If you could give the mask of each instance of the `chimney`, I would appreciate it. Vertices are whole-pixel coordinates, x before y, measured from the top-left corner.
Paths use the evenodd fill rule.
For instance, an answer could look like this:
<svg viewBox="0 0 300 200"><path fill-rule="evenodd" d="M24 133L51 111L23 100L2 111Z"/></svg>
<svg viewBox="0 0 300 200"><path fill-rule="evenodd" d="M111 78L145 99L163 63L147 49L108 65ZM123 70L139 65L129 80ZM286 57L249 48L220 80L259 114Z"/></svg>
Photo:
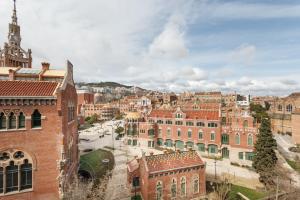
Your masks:
<svg viewBox="0 0 300 200"><path fill-rule="evenodd" d="M155 154L152 152L150 152L150 155L153 156Z"/></svg>
<svg viewBox="0 0 300 200"><path fill-rule="evenodd" d="M42 64L42 69L43 71L48 70L49 70L50 64L51 63L44 62L40 63Z"/></svg>
<svg viewBox="0 0 300 200"><path fill-rule="evenodd" d="M13 69L9 69L9 80L15 80L15 71Z"/></svg>

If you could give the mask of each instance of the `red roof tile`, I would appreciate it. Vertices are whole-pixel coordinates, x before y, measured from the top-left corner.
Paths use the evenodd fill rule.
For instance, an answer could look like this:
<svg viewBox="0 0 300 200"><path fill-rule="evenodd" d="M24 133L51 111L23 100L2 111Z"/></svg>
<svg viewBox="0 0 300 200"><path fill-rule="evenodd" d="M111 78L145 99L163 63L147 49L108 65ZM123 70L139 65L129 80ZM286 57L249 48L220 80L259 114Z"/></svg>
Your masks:
<svg viewBox="0 0 300 200"><path fill-rule="evenodd" d="M157 155L147 156L146 159L147 165L150 173L153 172L168 170L176 169L181 168L185 168L195 166L203 165L204 163L198 154L194 151L187 151L183 152L178 152L162 154Z"/></svg>
<svg viewBox="0 0 300 200"><path fill-rule="evenodd" d="M187 111L181 111L186 114L186 118L189 119L200 119L215 120L219 120L219 110L191 110ZM150 114L149 113L149 117L168 118L173 118L173 113L175 113L175 110L152 110Z"/></svg>
<svg viewBox="0 0 300 200"><path fill-rule="evenodd" d="M40 96L53 96L54 93L59 83L55 82L34 81L8 81L4 80L6 81L0 81L0 96L4 97L23 96L35 97Z"/></svg>

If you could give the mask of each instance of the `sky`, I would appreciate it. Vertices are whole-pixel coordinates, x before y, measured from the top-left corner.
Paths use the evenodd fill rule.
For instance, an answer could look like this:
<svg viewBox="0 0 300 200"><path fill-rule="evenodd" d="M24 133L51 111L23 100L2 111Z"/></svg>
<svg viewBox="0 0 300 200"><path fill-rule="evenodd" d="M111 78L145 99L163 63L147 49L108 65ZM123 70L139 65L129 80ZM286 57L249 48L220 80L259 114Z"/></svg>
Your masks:
<svg viewBox="0 0 300 200"><path fill-rule="evenodd" d="M180 92L185 91L220 91L227 93L236 91L243 94L264 95L276 95L283 96L300 90L300 0L290 0L150 0L42 0L17 0L17 8L18 22L21 27L22 45L24 49L32 48L34 66L39 68L42 61L50 62L52 68L64 68L67 59L73 63L75 81L95 82L108 81L113 81L155 90ZM8 24L11 20L13 5L12 0L0 0L0 48L7 39Z"/></svg>

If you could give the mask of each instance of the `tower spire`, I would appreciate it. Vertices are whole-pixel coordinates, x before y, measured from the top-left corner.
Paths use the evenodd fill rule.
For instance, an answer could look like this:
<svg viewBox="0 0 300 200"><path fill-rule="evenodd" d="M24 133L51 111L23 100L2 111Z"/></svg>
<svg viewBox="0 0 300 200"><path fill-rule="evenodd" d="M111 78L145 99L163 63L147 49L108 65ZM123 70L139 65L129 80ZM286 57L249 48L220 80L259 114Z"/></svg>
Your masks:
<svg viewBox="0 0 300 200"><path fill-rule="evenodd" d="M14 1L14 6L12 18L12 24L17 25L17 15L16 4L16 0L12 0Z"/></svg>

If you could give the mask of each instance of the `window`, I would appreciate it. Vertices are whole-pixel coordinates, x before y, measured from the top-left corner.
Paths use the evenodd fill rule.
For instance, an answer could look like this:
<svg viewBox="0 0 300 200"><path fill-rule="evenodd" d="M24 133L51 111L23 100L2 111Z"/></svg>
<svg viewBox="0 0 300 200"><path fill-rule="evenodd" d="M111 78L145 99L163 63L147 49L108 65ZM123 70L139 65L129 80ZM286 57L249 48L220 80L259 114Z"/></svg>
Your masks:
<svg viewBox="0 0 300 200"><path fill-rule="evenodd" d="M198 143L197 146L198 146L198 150L202 152L205 152L205 144L201 143Z"/></svg>
<svg viewBox="0 0 300 200"><path fill-rule="evenodd" d="M194 126L194 123L189 121L187 123L186 121L186 126Z"/></svg>
<svg viewBox="0 0 300 200"><path fill-rule="evenodd" d="M183 122L181 121L175 121L175 124L178 125L183 125Z"/></svg>
<svg viewBox="0 0 300 200"><path fill-rule="evenodd" d="M167 128L167 137L171 137L171 129L169 128Z"/></svg>
<svg viewBox="0 0 300 200"><path fill-rule="evenodd" d="M172 124L172 121L170 120L166 120L166 124Z"/></svg>
<svg viewBox="0 0 300 200"><path fill-rule="evenodd" d="M18 128L25 128L25 116L22 111L19 115L18 120L19 120L19 124Z"/></svg>
<svg viewBox="0 0 300 200"><path fill-rule="evenodd" d="M132 142L129 138L128 143L128 145L131 145Z"/></svg>
<svg viewBox="0 0 300 200"><path fill-rule="evenodd" d="M217 127L218 126L217 123L211 122L209 124L208 122L208 127L213 128L213 127Z"/></svg>
<svg viewBox="0 0 300 200"><path fill-rule="evenodd" d="M157 144L158 146L162 146L164 144L163 139L159 138L157 140Z"/></svg>
<svg viewBox="0 0 300 200"><path fill-rule="evenodd" d="M38 110L35 110L32 115L31 117L32 119L32 128L36 128L41 127L41 115Z"/></svg>
<svg viewBox="0 0 300 200"><path fill-rule="evenodd" d="M248 146L253 146L253 135L251 134L249 134L247 138L247 142Z"/></svg>
<svg viewBox="0 0 300 200"><path fill-rule="evenodd" d="M200 131L198 133L198 139L201 139L199 140L203 139L203 133L204 132Z"/></svg>
<svg viewBox="0 0 300 200"><path fill-rule="evenodd" d="M158 132L158 133L161 138L162 134L162 129L160 128L159 127Z"/></svg>
<svg viewBox="0 0 300 200"><path fill-rule="evenodd" d="M150 136L154 136L155 134L154 129L149 129L148 132L149 137Z"/></svg>
<svg viewBox="0 0 300 200"><path fill-rule="evenodd" d="M277 109L278 111L282 111L283 108L282 105L278 105Z"/></svg>
<svg viewBox="0 0 300 200"><path fill-rule="evenodd" d="M186 196L186 179L187 178L183 177L181 179L181 196Z"/></svg>
<svg viewBox="0 0 300 200"><path fill-rule="evenodd" d="M290 104L286 106L286 112L292 112L293 108L291 104Z"/></svg>
<svg viewBox="0 0 300 200"><path fill-rule="evenodd" d="M178 128L177 133L178 137L182 136L181 135L181 130L179 129Z"/></svg>
<svg viewBox="0 0 300 200"><path fill-rule="evenodd" d="M32 164L28 163L28 161L26 158L24 161L24 164L21 165L21 190L28 189L32 188Z"/></svg>
<svg viewBox="0 0 300 200"><path fill-rule="evenodd" d="M244 120L243 125L244 128L248 128L248 121L246 120Z"/></svg>
<svg viewBox="0 0 300 200"><path fill-rule="evenodd" d="M243 152L239 152L238 155L239 155L239 159L242 160L243 160L243 155L244 153Z"/></svg>
<svg viewBox="0 0 300 200"><path fill-rule="evenodd" d="M3 172L3 167L0 167L0 194L3 193L4 189L3 188L3 177L4 179Z"/></svg>
<svg viewBox="0 0 300 200"><path fill-rule="evenodd" d="M16 117L14 113L12 111L9 116L9 120L8 129L16 129Z"/></svg>
<svg viewBox="0 0 300 200"><path fill-rule="evenodd" d="M240 135L237 133L235 136L235 144L239 145L240 143Z"/></svg>
<svg viewBox="0 0 300 200"><path fill-rule="evenodd" d="M6 129L6 117L2 111L0 114L0 129Z"/></svg>
<svg viewBox="0 0 300 200"><path fill-rule="evenodd" d="M210 154L214 154L217 153L217 146L212 144L208 145L208 151Z"/></svg>
<svg viewBox="0 0 300 200"><path fill-rule="evenodd" d="M213 141L215 140L215 133L213 131L210 135L210 140Z"/></svg>
<svg viewBox="0 0 300 200"><path fill-rule="evenodd" d="M14 164L14 161L11 161L9 165L9 166L6 167L6 192L10 192L17 191L18 189L18 166Z"/></svg>
<svg viewBox="0 0 300 200"><path fill-rule="evenodd" d="M253 152L246 152L245 155L245 159L251 161L253 160L253 156L254 156Z"/></svg>
<svg viewBox="0 0 300 200"><path fill-rule="evenodd" d="M162 183L160 182L158 182L156 186L156 200L162 200L163 191L162 187Z"/></svg>
<svg viewBox="0 0 300 200"><path fill-rule="evenodd" d="M75 118L75 109L73 103L69 103L68 108L68 122L73 121Z"/></svg>
<svg viewBox="0 0 300 200"><path fill-rule="evenodd" d="M222 144L229 144L229 135L227 134L222 134L221 140Z"/></svg>
<svg viewBox="0 0 300 200"><path fill-rule="evenodd" d="M159 124L163 124L163 120L157 120L158 125Z"/></svg>
<svg viewBox="0 0 300 200"><path fill-rule="evenodd" d="M198 193L199 191L199 180L198 176L196 177L194 177L193 184L193 188L194 194Z"/></svg>
<svg viewBox="0 0 300 200"><path fill-rule="evenodd" d="M188 138L191 138L192 136L192 130L188 130Z"/></svg>
<svg viewBox="0 0 300 200"><path fill-rule="evenodd" d="M133 183L133 187L139 187L140 186L139 177L134 177L133 180L132 185Z"/></svg>
<svg viewBox="0 0 300 200"><path fill-rule="evenodd" d="M176 114L176 118L182 118L182 114L178 113Z"/></svg>
<svg viewBox="0 0 300 200"><path fill-rule="evenodd" d="M201 122L197 122L196 126L197 125L199 127L205 127L205 123Z"/></svg>
<svg viewBox="0 0 300 200"><path fill-rule="evenodd" d="M174 198L176 197L177 190L177 186L176 181L175 179L172 180L171 189L171 197Z"/></svg>

